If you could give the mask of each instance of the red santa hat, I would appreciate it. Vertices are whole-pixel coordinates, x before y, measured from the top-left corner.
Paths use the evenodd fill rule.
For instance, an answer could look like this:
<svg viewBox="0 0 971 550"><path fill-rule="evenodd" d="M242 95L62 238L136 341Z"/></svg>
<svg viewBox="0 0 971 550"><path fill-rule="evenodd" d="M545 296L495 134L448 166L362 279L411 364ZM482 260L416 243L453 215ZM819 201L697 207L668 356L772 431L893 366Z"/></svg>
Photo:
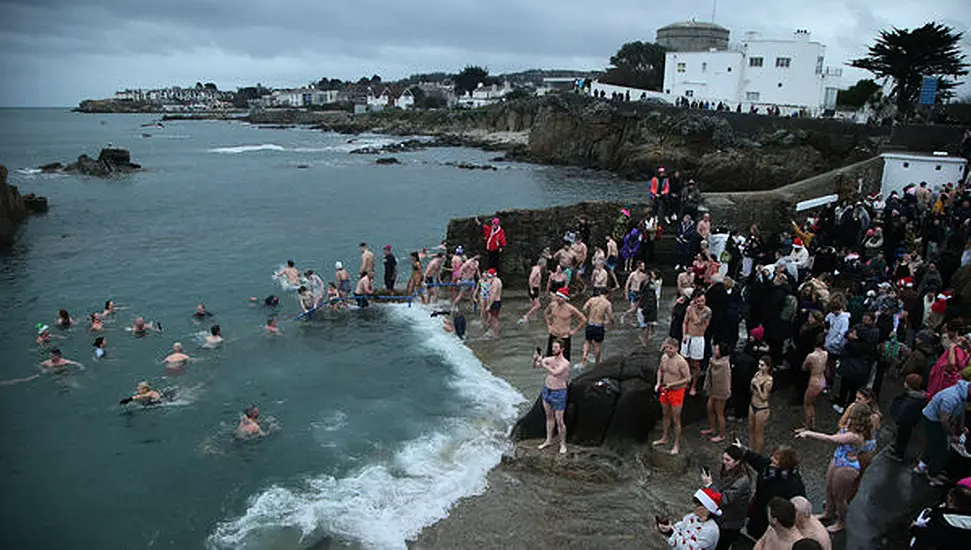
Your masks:
<svg viewBox="0 0 971 550"><path fill-rule="evenodd" d="M803 242L801 238L798 237L793 240L793 246L798 248L802 248L803 246Z"/></svg>
<svg viewBox="0 0 971 550"><path fill-rule="evenodd" d="M497 274L497 272L495 268L491 268L486 272L491 276L496 276Z"/></svg>
<svg viewBox="0 0 971 550"><path fill-rule="evenodd" d="M722 499L722 495L714 490L709 488L701 488L692 496L697 500L711 513L716 516L720 516L721 514L720 506Z"/></svg>
<svg viewBox="0 0 971 550"><path fill-rule="evenodd" d="M565 300L569 300L570 299L568 287L561 287L561 288L557 290L555 294L559 297Z"/></svg>
<svg viewBox="0 0 971 550"><path fill-rule="evenodd" d="M898 281L898 286L908 288L912 288L914 285L914 281L912 277L904 277Z"/></svg>
<svg viewBox="0 0 971 550"><path fill-rule="evenodd" d="M944 314L946 310L947 306L947 301L951 298L951 294L948 290L940 293L936 297L936 301L932 304L931 309L934 313L940 314Z"/></svg>

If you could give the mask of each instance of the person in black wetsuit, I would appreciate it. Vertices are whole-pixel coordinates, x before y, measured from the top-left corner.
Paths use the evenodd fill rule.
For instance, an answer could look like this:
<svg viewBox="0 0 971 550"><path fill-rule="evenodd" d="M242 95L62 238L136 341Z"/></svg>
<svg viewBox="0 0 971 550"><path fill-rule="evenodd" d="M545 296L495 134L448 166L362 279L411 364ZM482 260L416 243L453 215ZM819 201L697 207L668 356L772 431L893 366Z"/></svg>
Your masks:
<svg viewBox="0 0 971 550"><path fill-rule="evenodd" d="M389 244L384 247L385 256L384 259L384 283L387 290L393 292L397 274L397 261L395 257L392 253L392 246Z"/></svg>

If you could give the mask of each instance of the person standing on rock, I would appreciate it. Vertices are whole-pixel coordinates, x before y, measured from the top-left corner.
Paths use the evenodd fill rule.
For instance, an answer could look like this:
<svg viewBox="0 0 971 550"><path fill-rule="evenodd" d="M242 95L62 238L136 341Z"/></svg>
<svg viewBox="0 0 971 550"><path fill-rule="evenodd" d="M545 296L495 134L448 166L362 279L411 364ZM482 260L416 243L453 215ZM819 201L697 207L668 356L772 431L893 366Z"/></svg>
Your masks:
<svg viewBox="0 0 971 550"><path fill-rule="evenodd" d="M567 453L566 442L567 433L564 417L566 407L570 369L569 359L563 356L564 342L559 339L555 339L550 342L551 351L545 359L540 353L539 347L534 353L533 360L533 368L543 368L546 372L541 398L546 418L546 440L537 447L541 450L546 448L553 444L554 424L559 436L559 453L563 454Z"/></svg>
<svg viewBox="0 0 971 550"><path fill-rule="evenodd" d="M384 258L384 282L386 290L393 294L397 275L397 260L392 251L392 246L388 243L384 248L385 257Z"/></svg>
<svg viewBox="0 0 971 550"><path fill-rule="evenodd" d="M674 427L674 444L670 453L674 455L678 454L682 428L681 421L681 412L684 399L685 389L691 380L691 374L687 361L678 352L678 341L672 338L668 338L663 342L661 359L657 374L657 379L655 390L659 395L659 401L662 406L663 417L661 438L653 442L653 446L664 445L668 443L669 425L673 423Z"/></svg>
<svg viewBox="0 0 971 550"><path fill-rule="evenodd" d="M490 268L486 274L486 278L488 286L488 295L483 305L493 338L499 338L500 334L500 325L499 318L502 304L501 299L503 284L497 273L496 269Z"/></svg>
<svg viewBox="0 0 971 550"><path fill-rule="evenodd" d="M504 230L500 225L500 221L498 217L493 218L491 224L483 224L477 216L475 220L478 225L482 226L482 230L487 253L487 267L500 271L500 256L502 251L506 245L506 239Z"/></svg>
<svg viewBox="0 0 971 550"><path fill-rule="evenodd" d="M569 303L570 296L568 287L562 287L556 291L550 304L543 313L545 318L549 332L547 347L547 355L553 355L553 344L555 340L560 339L563 356L569 361L571 357L571 337L583 326L588 322L585 315ZM572 321L575 317L578 321L577 327L572 329Z"/></svg>
<svg viewBox="0 0 971 550"><path fill-rule="evenodd" d="M524 316L520 319L520 323L526 323L530 321L530 316L541 308L540 295L542 284L543 273L547 264L546 258L540 257L532 268L528 280L528 292L531 302L531 307Z"/></svg>
<svg viewBox="0 0 971 550"><path fill-rule="evenodd" d="M705 335L712 317L712 310L706 306L706 298L704 294L700 294L692 300L691 306L687 308L683 322L681 355L691 360L691 384L689 395L696 396L696 385L700 372L700 365L705 356L706 346Z"/></svg>
<svg viewBox="0 0 971 550"><path fill-rule="evenodd" d="M635 312L639 304L641 288L644 282L648 280L648 276L645 263L641 261L636 264L636 269L631 272L627 279L624 289L628 299L630 306L626 311L624 315L630 314ZM621 320L623 324L623 316Z"/></svg>
<svg viewBox="0 0 971 550"><path fill-rule="evenodd" d="M345 268L342 262L338 261L335 264L335 277L337 284L338 294L340 298L347 298L351 292L351 276Z"/></svg>
<svg viewBox="0 0 971 550"><path fill-rule="evenodd" d="M361 267L359 272L366 272L370 273L374 272L376 256L368 247L366 242L360 242L361 256Z"/></svg>
<svg viewBox="0 0 971 550"><path fill-rule="evenodd" d="M611 330L615 327L612 305L606 294L596 294L584 304L582 309L588 318L585 331L585 338L583 349L582 367L586 366L591 345L593 342L595 363L599 364L601 360L602 345L605 335L605 325L609 322Z"/></svg>
<svg viewBox="0 0 971 550"><path fill-rule="evenodd" d="M423 302L427 304L431 301L437 302L438 298L438 288L430 285L438 285L441 281L441 271L446 258L444 252L440 251L433 257L425 269L423 274L425 286L425 291L422 296Z"/></svg>
<svg viewBox="0 0 971 550"><path fill-rule="evenodd" d="M616 275L616 269L619 258L619 251L617 243L611 235L606 236L606 267L614 285L613 288L615 290L620 288L619 282Z"/></svg>

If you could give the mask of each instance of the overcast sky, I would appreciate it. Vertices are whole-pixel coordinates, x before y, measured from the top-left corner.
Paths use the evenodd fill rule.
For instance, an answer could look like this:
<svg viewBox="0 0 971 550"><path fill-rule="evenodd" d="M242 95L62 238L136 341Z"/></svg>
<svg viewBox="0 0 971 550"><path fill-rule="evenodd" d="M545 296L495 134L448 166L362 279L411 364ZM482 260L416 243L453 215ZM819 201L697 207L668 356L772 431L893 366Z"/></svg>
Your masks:
<svg viewBox="0 0 971 550"><path fill-rule="evenodd" d="M601 69L622 43L634 40L654 41L656 28L686 19L712 20L712 0L669 2L652 0L132 0L0 0L0 106L74 106L80 99L111 96L117 89L215 82L223 90L259 82L272 87L299 86L324 76L351 79L376 73L389 80L420 72L456 71L468 64L486 65L493 74L535 68ZM795 29L810 29L813 38L827 45L827 65L838 66L863 53L879 30L891 26L914 28L934 19L967 33L971 24L969 0L719 0L714 21L731 29L733 42L752 29L766 37L789 38ZM849 85L865 73L844 70L844 85ZM964 37L965 52L971 51L971 36Z"/></svg>

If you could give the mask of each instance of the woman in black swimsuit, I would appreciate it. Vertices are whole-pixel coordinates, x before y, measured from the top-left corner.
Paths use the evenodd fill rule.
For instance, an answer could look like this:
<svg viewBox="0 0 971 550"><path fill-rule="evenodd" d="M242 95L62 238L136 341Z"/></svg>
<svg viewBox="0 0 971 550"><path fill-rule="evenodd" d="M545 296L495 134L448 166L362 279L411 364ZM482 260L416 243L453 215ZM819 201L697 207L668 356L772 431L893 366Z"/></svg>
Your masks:
<svg viewBox="0 0 971 550"><path fill-rule="evenodd" d="M764 433L769 414L769 396L773 388L772 363L770 356L766 355L759 360L758 370L751 382L751 397L748 423L749 439L749 446L755 453L760 453L764 442Z"/></svg>

